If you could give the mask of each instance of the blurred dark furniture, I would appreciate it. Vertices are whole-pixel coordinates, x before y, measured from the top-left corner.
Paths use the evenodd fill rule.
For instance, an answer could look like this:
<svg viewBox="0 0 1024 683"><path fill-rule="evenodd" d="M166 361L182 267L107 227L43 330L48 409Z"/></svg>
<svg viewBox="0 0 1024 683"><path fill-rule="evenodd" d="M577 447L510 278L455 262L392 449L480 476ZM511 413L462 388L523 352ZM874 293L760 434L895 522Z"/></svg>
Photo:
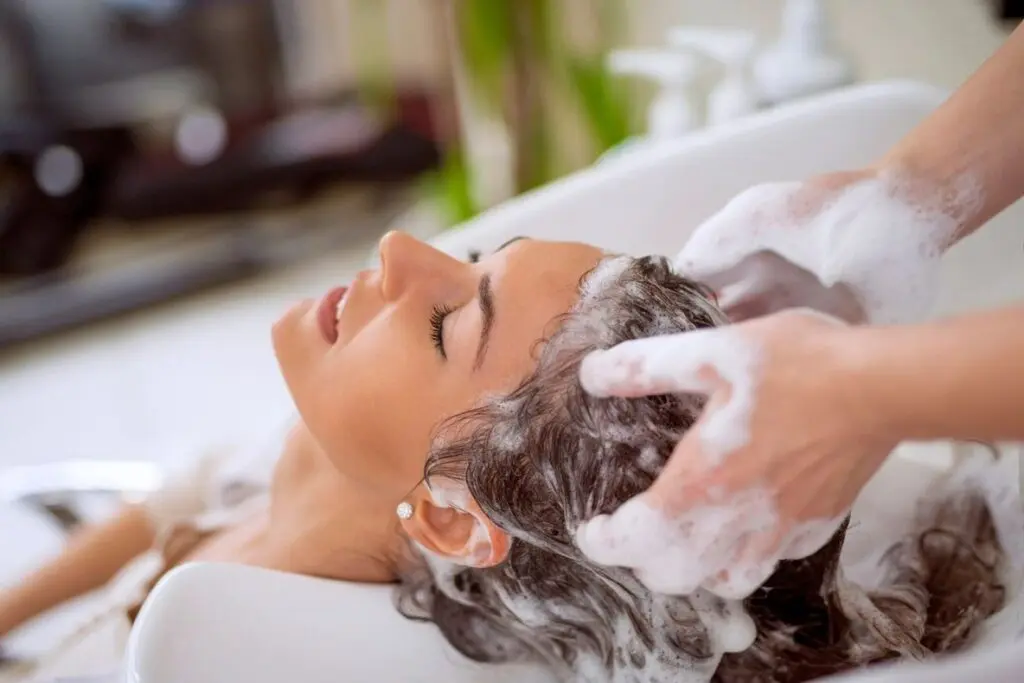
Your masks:
<svg viewBox="0 0 1024 683"><path fill-rule="evenodd" d="M150 305L238 279L307 255L299 228L293 240L269 241L247 228L247 212L265 206L269 198L300 202L329 183L343 181L389 185L406 182L437 165L440 158L429 92L398 91L390 114L384 117L352 92L314 102L295 102L288 98L284 59L289 12L305 0L0 0L0 347ZM128 263L118 272L76 273L65 268L83 231L100 215L126 219L133 230L147 230L147 220L201 214L225 214L223 240L193 249L194 256L167 260L157 267ZM183 122L194 112L204 112L222 123L223 143L211 158L188 162L173 141ZM340 221L332 229L343 234L345 227Z"/></svg>
<svg viewBox="0 0 1024 683"><path fill-rule="evenodd" d="M79 233L101 207L103 194L119 161L131 150L130 135L123 124L106 120L82 104L105 100L86 94L93 79L88 76L98 70L88 62L98 46L81 43L91 37L90 27L81 21L89 16L78 11L86 4L51 0L0 0L0 181L4 190L0 206L0 274L25 275L50 270L65 262ZM49 149L64 151L66 183L55 192L40 182L41 163ZM80 88L69 87L69 83L82 76ZM46 26L57 27L58 31L45 31Z"/></svg>
<svg viewBox="0 0 1024 683"><path fill-rule="evenodd" d="M991 3L999 19L1006 21L1018 22L1024 18L1024 0L991 0Z"/></svg>
<svg viewBox="0 0 1024 683"><path fill-rule="evenodd" d="M309 107L287 100L281 25L293 0L0 0L0 184L0 275L27 275L50 271L65 263L90 220L102 213L133 220L250 209L274 191L299 200L334 179L385 182L406 180L438 164L439 152L429 132L402 119L383 121L356 98ZM200 110L217 112L226 127L226 145L214 160L191 165L175 152L172 133L187 113ZM406 96L402 112L425 108ZM41 176L46 171L59 177L48 184Z"/></svg>

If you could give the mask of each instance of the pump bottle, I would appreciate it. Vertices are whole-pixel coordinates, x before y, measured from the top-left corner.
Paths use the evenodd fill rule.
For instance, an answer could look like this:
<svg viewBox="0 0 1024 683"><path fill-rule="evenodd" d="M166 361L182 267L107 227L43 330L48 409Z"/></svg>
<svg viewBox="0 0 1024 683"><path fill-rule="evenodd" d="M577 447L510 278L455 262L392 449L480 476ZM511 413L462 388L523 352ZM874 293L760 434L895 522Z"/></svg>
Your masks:
<svg viewBox="0 0 1024 683"><path fill-rule="evenodd" d="M754 63L753 72L759 96L763 104L772 105L847 85L853 81L853 69L847 58L834 48L827 24L827 14L822 0L788 0L783 11L780 39L762 54Z"/></svg>
<svg viewBox="0 0 1024 683"><path fill-rule="evenodd" d="M679 49L695 53L720 63L724 68L724 74L718 85L709 93L707 101L707 124L714 125L747 115L757 110L759 106L758 97L747 73L748 63L755 46L754 35L748 31L711 27L680 27L670 31L668 38L670 44Z"/></svg>
<svg viewBox="0 0 1024 683"><path fill-rule="evenodd" d="M645 77L658 83L659 91L650 105L647 118L647 137L653 141L659 141L680 136L697 127L697 119L689 98L688 88L695 75L695 60L689 55L679 54L669 50L649 49L623 49L611 52L607 59L607 66L612 73Z"/></svg>

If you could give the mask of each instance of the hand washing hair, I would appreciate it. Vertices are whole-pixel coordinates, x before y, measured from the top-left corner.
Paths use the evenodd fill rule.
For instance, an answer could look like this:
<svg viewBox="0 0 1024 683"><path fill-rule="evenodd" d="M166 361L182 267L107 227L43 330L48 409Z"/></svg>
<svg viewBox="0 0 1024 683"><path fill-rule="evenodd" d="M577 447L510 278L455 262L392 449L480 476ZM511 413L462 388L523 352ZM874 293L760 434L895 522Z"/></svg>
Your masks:
<svg viewBox="0 0 1024 683"><path fill-rule="evenodd" d="M782 562L764 586L743 602L726 602L703 592L681 597L652 594L629 570L593 564L577 548L573 533L582 522L613 510L651 486L679 439L696 421L703 399L682 394L630 399L588 396L577 379L584 355L632 339L713 327L727 322L704 287L675 273L664 258L608 258L581 282L581 299L554 334L537 346L537 368L516 388L446 422L437 430L424 477L461 483L490 520L513 538L506 561L489 568L464 567L429 557L407 577L400 589L399 606L409 616L433 621L456 649L473 659L486 662L535 661L549 666L561 680L651 683L659 681L799 682L897 657L919 658L960 648L983 620L1001 607L1004 593L997 576L1003 556L981 494L948 486L923 503L913 533L884 555L877 584L868 592L845 579L839 564L846 523L821 550L804 560Z"/></svg>

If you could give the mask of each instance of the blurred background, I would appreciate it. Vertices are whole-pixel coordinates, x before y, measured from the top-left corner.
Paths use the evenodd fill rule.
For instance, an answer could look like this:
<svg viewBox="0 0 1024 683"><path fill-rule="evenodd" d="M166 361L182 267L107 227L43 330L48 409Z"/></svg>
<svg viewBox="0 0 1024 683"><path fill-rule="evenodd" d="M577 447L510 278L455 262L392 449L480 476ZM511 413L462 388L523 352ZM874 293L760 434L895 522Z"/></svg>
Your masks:
<svg viewBox="0 0 1024 683"><path fill-rule="evenodd" d="M30 552L8 553L12 538L23 544L10 502L30 500L64 531L78 519L67 492L145 487L150 470L131 467L189 458L212 443L257 441L291 411L269 347L269 326L290 302L344 283L374 259L374 243L387 229L402 229L426 240L510 197L603 159L828 89L889 78L910 78L953 89L999 46L1020 18L1022 3L966 0L0 0L0 558L18 556L0 568L0 584Z"/></svg>

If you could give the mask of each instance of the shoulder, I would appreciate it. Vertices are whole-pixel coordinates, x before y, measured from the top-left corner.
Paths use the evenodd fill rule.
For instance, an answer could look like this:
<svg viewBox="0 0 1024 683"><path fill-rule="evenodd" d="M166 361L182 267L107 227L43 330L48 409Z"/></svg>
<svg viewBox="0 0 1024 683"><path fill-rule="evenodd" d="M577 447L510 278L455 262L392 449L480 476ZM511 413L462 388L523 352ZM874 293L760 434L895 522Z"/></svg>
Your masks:
<svg viewBox="0 0 1024 683"><path fill-rule="evenodd" d="M160 488L141 502L153 521L158 533L175 524L218 510L235 508L265 493L269 488L275 464L280 456L282 440L274 439L261 447L227 446L213 447L169 465Z"/></svg>

